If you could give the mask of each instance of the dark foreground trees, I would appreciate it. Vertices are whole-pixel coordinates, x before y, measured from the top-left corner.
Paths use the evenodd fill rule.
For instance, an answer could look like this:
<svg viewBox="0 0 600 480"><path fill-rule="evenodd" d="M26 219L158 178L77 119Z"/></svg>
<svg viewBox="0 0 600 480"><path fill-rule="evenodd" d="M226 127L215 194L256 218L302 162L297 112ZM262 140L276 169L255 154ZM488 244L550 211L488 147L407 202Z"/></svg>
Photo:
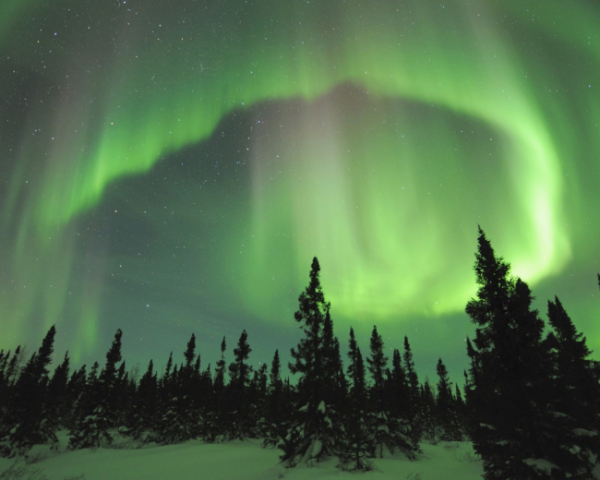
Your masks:
<svg viewBox="0 0 600 480"><path fill-rule="evenodd" d="M52 326L45 337L39 350L34 353L21 372L11 389L4 398L5 403L2 407L3 419L0 429L0 454L4 456L12 456L25 453L35 444L48 443L56 444L57 440L55 433L56 426L56 417L50 408L51 404L48 400L49 367L53 350L56 328ZM14 375L12 370L17 368L17 357L13 357L13 361L9 365L9 374L4 376L10 378Z"/></svg>
<svg viewBox="0 0 600 480"><path fill-rule="evenodd" d="M479 290L476 298L467 303L467 312L477 326L474 341L467 340L467 351L471 364L465 388L466 406L459 385L453 385L442 358L437 363L437 382L419 381L410 343L405 336L403 349L386 349L382 337L374 326L365 359L353 329L350 333L347 361L343 364L331 314L320 281L320 266L316 257L312 262L308 287L301 293L296 318L303 336L292 352L290 370L298 376L296 385L283 378L278 350L269 365L251 366L249 336L244 329L234 350L231 364L226 361L226 340L221 341L221 357L213 370L210 365L203 369L193 333L179 363L170 356L163 374L156 372L152 360L140 380L130 377L121 358L121 330L116 333L103 365L83 366L71 374L68 354L51 375L49 369L56 330L52 328L28 361L20 347L12 352L0 351L0 456L23 454L36 443L55 444L59 427L71 431L71 448L95 448L109 445L116 438L130 437L137 441L170 444L195 439L211 442L260 437L265 447L280 447L283 460L290 467L302 462L309 464L334 455L342 469L369 470L371 458L399 454L413 460L419 456L419 441L457 441L469 434L484 462L486 479L591 479L600 451L600 364L591 360L585 337L577 331L558 297L548 303L549 334L544 337L545 324L532 306L532 294L524 281L510 276L509 265L496 256L484 233L480 229L475 268Z"/></svg>
<svg viewBox="0 0 600 480"><path fill-rule="evenodd" d="M418 382L409 345L406 354L407 373L398 359L392 371L387 370L382 340L375 327L371 339L371 356L367 359L373 382L372 388L367 387L364 362L352 329L350 335L348 376L344 376L337 337L333 334L333 324L330 313L330 304L326 302L319 279L320 267L315 257L311 266L310 283L299 299L299 309L294 316L301 324L304 337L291 353L295 361L289 365L291 372L300 373L291 410L290 427L280 446L283 451L282 458L290 467L301 461L309 463L331 456L339 456L343 468L355 470L369 469L369 458L383 455L383 451L403 454L414 459L419 450L417 429L413 429L408 419L414 420L419 409Z"/></svg>
<svg viewBox="0 0 600 480"><path fill-rule="evenodd" d="M323 457L335 455L341 435L341 414L334 402L337 391L344 386L334 383L339 376L335 370L340 367L338 343L333 334L333 330L329 311L331 305L326 302L320 281L320 264L315 256L311 266L309 285L299 297L299 308L295 315L295 320L300 323L304 335L296 348L292 348L291 353L294 362L289 364L290 372L300 374L296 388L295 406L292 410L291 425L281 445L283 452L282 459L292 466L301 460L308 462L317 461Z"/></svg>
<svg viewBox="0 0 600 480"><path fill-rule="evenodd" d="M478 247L475 268L479 289L476 298L468 303L466 310L477 327L474 345L468 342L468 354L471 360L468 397L472 418L472 438L476 452L482 456L486 480L529 480L538 478L573 479L591 478L592 461L597 448L598 424L594 419L592 393L597 394L598 378L594 379L586 359L589 353L557 301L550 304L549 313L554 332L547 340L543 339L544 323L531 305L533 297L526 283L509 275L510 266L495 254L483 231L479 228ZM568 391L578 398L575 409L567 402ZM584 415L577 415L574 410L580 408ZM574 393L575 388L588 394ZM571 378L580 385L570 385Z"/></svg>
<svg viewBox="0 0 600 480"><path fill-rule="evenodd" d="M117 363L121 361L121 344L122 332L119 328L116 333L111 347L106 356L106 364L98 379L90 378L89 385L81 397L76 409L76 417L73 427L70 432L70 448L74 449L81 448L96 448L110 445L113 439L111 431L117 426L120 412L119 398L124 394L123 390L117 382Z"/></svg>

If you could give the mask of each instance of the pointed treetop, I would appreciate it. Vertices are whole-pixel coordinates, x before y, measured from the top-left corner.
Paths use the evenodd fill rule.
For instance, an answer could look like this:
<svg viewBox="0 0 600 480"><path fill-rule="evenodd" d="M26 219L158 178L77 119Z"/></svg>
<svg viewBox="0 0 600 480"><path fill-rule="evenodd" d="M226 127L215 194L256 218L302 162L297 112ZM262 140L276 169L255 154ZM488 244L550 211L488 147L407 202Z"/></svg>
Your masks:
<svg viewBox="0 0 600 480"><path fill-rule="evenodd" d="M280 360L278 350L276 350L272 361L270 375L270 382L271 386L277 385L281 382L280 375Z"/></svg>
<svg viewBox="0 0 600 480"><path fill-rule="evenodd" d="M122 333L121 329L118 329L114 337L111 347L106 356L107 360L107 364L115 364L121 360L121 343Z"/></svg>
<svg viewBox="0 0 600 480"><path fill-rule="evenodd" d="M171 373L172 365L173 361L172 360L173 352L171 351L168 359L165 371L165 378L167 378L169 377Z"/></svg>
<svg viewBox="0 0 600 480"><path fill-rule="evenodd" d="M195 334L192 334L190 339L187 345L187 349L184 353L187 367L191 366L195 356L196 341L195 340Z"/></svg>
<svg viewBox="0 0 600 480"><path fill-rule="evenodd" d="M553 302L549 300L548 305L548 315L549 321L555 333L554 337L562 347L570 350L572 354L575 354L581 358L585 358L592 353L587 346L585 338L581 332L578 333L576 328L557 296Z"/></svg>
<svg viewBox="0 0 600 480"><path fill-rule="evenodd" d="M36 361L39 367L40 374L47 374L48 372L47 368L51 361L51 357L53 352L54 338L55 340L56 330L55 326L52 326L47 333L38 352L37 351Z"/></svg>
<svg viewBox="0 0 600 480"><path fill-rule="evenodd" d="M499 287L506 286L510 269L510 265L503 261L502 257L496 257L493 247L480 226L478 226L478 250L476 254L475 270L478 284L483 286L478 293L481 299L482 290L491 283L493 287Z"/></svg>
<svg viewBox="0 0 600 480"><path fill-rule="evenodd" d="M320 265L318 260L316 256L314 256L312 261L311 268L311 277L315 276L319 276L318 275L320 271Z"/></svg>
<svg viewBox="0 0 600 480"><path fill-rule="evenodd" d="M238 341L237 348L234 349L234 354L237 361L242 361L248 358L249 355L252 351L247 341L248 335L245 329L244 329Z"/></svg>

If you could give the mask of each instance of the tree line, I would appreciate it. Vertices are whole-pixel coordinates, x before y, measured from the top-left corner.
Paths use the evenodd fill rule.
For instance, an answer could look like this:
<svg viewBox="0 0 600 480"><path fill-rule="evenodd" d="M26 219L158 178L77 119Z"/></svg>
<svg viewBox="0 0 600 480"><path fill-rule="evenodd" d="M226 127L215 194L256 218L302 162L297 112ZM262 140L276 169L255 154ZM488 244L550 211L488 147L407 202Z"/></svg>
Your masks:
<svg viewBox="0 0 600 480"><path fill-rule="evenodd" d="M220 344L221 358L203 369L193 333L187 344L182 364L174 364L172 353L161 376L155 369L152 360L139 380L131 376L121 356L122 331L117 330L102 367L97 363L71 371L68 352L53 372L49 372L56 329L51 327L38 350L26 360L20 347L11 352L0 352L0 456L24 455L35 444L58 445L56 431L67 429L70 449L109 447L118 434L142 442L172 444L194 439L215 442L251 438L261 439L263 446L280 448L282 461L291 467L301 462L310 464L329 457L337 457L342 470L370 470L372 458L398 453L417 460L422 442L471 440L482 459L486 479L591 479L600 449L600 363L591 360L585 337L577 331L558 298L548 303L548 326L531 306L533 298L526 283L510 275L510 265L496 255L483 231L479 229L475 268L479 291L465 309L477 327L473 341L466 339L470 366L463 391L449 381L448 372L441 358L437 364L437 384L419 380L407 336L401 349L394 349L391 360L376 326L373 330L365 359L351 328L345 349L346 367L320 280L320 264L314 257L307 286L300 296L295 318L303 336L291 352L290 372L298 377L295 384L282 377L279 353L276 349L270 366L251 367L249 360L251 349L245 329L233 350L233 362L226 362L226 338Z"/></svg>

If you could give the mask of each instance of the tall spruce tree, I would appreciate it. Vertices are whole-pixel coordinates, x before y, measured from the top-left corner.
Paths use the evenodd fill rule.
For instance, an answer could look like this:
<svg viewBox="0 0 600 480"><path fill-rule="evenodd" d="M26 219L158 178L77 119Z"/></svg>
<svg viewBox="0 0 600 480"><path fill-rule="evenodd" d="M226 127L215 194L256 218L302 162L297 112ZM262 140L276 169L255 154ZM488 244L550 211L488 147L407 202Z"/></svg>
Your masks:
<svg viewBox="0 0 600 480"><path fill-rule="evenodd" d="M365 379L365 370L362 355L356 341L352 327L350 331L349 350L348 354L350 361L348 368L348 374L351 384L349 395L345 426L345 434L339 450L340 467L345 470L372 470L372 464L367 457L372 457L375 449L375 439L372 424L369 424L369 417L367 391Z"/></svg>
<svg viewBox="0 0 600 480"><path fill-rule="evenodd" d="M227 431L227 412L229 411L228 400L228 396L226 393L226 365L225 354L227 346L226 341L226 337L223 337L220 347L221 357L216 363L215 376L212 386L212 394L210 398L210 406L206 416L204 434L204 439L209 442L219 442L226 439Z"/></svg>
<svg viewBox="0 0 600 480"><path fill-rule="evenodd" d="M249 392L250 376L253 370L251 366L247 363L251 349L247 341L248 335L244 329L238 341L237 347L234 350L234 362L229 365L230 381L228 390L229 402L228 422L227 429L229 438L242 440L251 435L254 431L253 418L250 412L250 399Z"/></svg>
<svg viewBox="0 0 600 480"><path fill-rule="evenodd" d="M475 267L478 289L477 298L468 302L466 312L477 326L474 345L468 342L468 354L471 359L470 389L468 399L473 418L472 438L475 450L483 459L486 480L514 479L561 478L552 452L558 441L557 421L549 407L550 387L550 356L547 348L542 342L543 323L535 310L531 308L532 297L528 286L520 280L509 277L510 265L497 256L480 227Z"/></svg>
<svg viewBox="0 0 600 480"><path fill-rule="evenodd" d="M414 443L418 443L422 434L422 426L424 422L420 401L421 397L421 391L419 381L414 362L411 347L407 335L404 338L404 351L403 355L404 365L403 367L406 375L407 395L407 415L410 426L411 437Z"/></svg>
<svg viewBox="0 0 600 480"><path fill-rule="evenodd" d="M300 461L310 463L326 456L335 455L339 436L339 425L333 420L336 415L335 408L327 402L328 392L332 392L328 382L335 382L336 378L329 378L330 366L338 362L331 357L335 352L335 342L331 341L333 348L324 348L324 333L325 319L329 316L330 304L326 302L320 282L320 266L316 257L312 261L309 284L299 297L299 307L294 316L296 321L300 323L304 335L297 347L290 350L294 361L289 364L290 372L300 374L296 389L296 403L290 428L280 447L283 451L281 458L290 466L294 466Z"/></svg>
<svg viewBox="0 0 600 480"><path fill-rule="evenodd" d="M281 364L278 350L276 350L271 364L269 376L269 382L267 396L267 407L265 417L265 425L262 431L264 439L263 446L276 446L284 437L289 426L286 421L286 406L284 403L283 388L283 384L280 373L281 369Z"/></svg>
<svg viewBox="0 0 600 480"><path fill-rule="evenodd" d="M385 399L385 373L387 366L388 357L384 353L384 343L382 337L378 332L376 326L374 326L372 332L370 340L370 355L367 359L368 369L372 380L372 384L370 393L372 406L374 411L382 411Z"/></svg>

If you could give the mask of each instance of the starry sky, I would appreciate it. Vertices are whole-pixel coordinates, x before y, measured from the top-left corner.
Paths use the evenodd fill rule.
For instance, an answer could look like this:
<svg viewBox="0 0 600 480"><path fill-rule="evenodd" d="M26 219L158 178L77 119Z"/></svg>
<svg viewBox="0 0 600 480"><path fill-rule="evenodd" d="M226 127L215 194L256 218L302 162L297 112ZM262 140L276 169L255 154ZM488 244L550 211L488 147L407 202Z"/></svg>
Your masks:
<svg viewBox="0 0 600 480"><path fill-rule="evenodd" d="M278 347L286 358L301 336L293 316L299 293L306 287L312 256L320 258L324 290L345 356L350 325L365 349L372 326L376 323L390 353L408 334L420 374L432 377L440 355L456 378L466 366L465 337L474 331L463 309L476 290L473 268L478 223L486 232L496 250L531 287L544 317L546 301L557 294L593 349L600 353L600 295L597 287L600 182L600 11L594 1L522 0L454 0L450 2L327 0L178 0L174 2L131 0L3 0L0 4L0 254L0 348L37 347L48 327L57 325L57 353L67 349L77 364L102 359L117 328L123 328L123 353L129 365L144 364L151 358L162 365L172 349L178 361L192 332L196 334L204 366L216 360L222 335L228 336L229 355L243 328L248 330L252 362L269 362Z"/></svg>

